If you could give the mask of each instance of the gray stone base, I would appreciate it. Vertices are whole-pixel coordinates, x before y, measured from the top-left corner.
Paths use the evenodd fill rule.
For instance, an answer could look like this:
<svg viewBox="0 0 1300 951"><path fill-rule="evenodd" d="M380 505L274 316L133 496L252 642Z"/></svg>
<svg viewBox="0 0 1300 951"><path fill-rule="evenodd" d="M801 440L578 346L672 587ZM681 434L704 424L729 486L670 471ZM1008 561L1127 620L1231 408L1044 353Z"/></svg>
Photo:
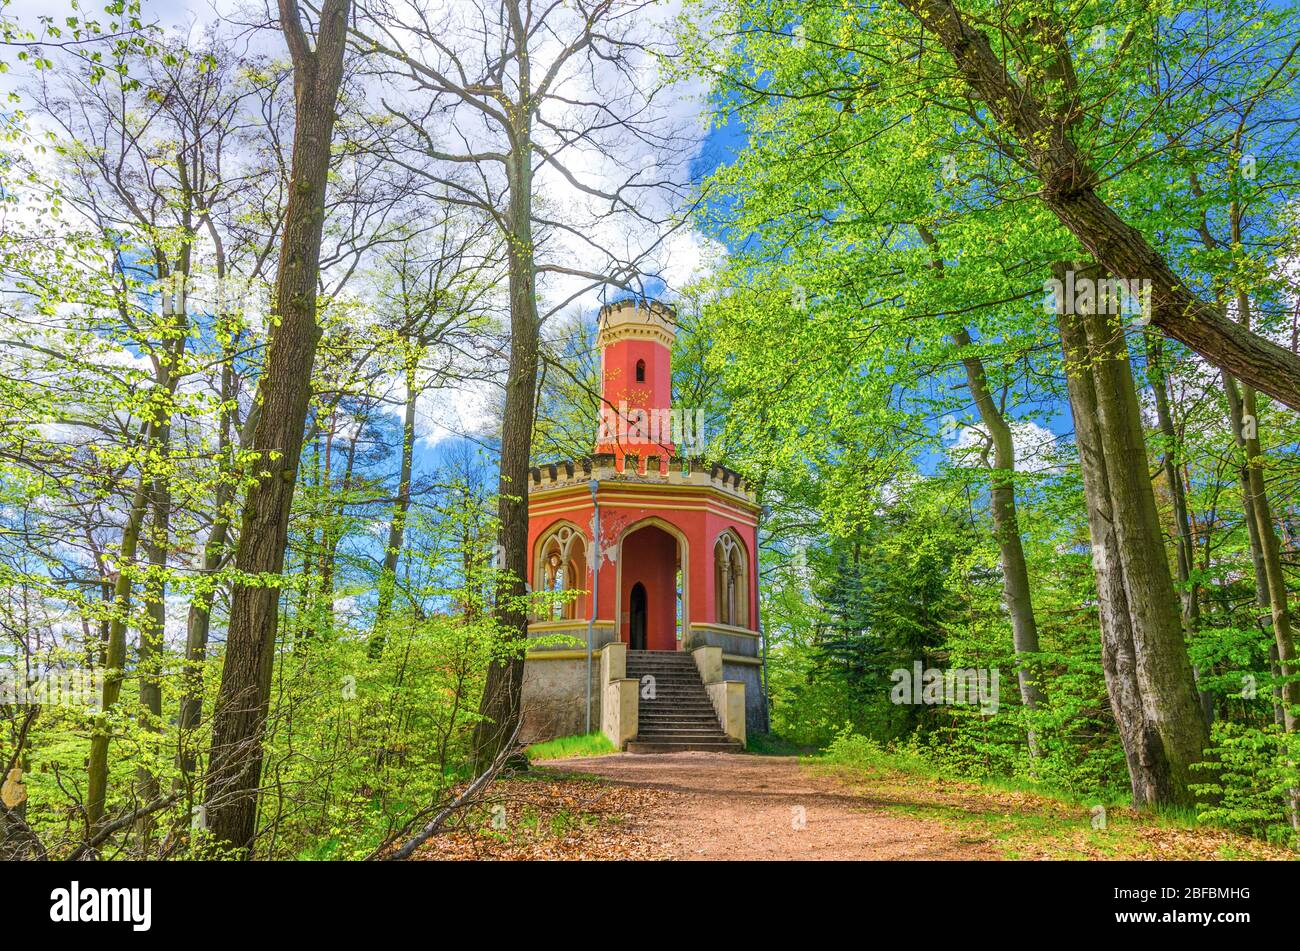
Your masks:
<svg viewBox="0 0 1300 951"><path fill-rule="evenodd" d="M767 728L761 677L761 667L752 664L728 662L724 656L723 667L724 679L730 681L742 681L745 685L746 715L746 732L751 735L765 732Z"/></svg>
<svg viewBox="0 0 1300 951"><path fill-rule="evenodd" d="M586 730L584 676L586 669L585 655L580 652L564 651L565 656L548 658L534 654L526 658L523 685L523 723L519 740L524 743L534 743L558 737L582 734ZM760 667L754 664L733 662L723 659L723 679L745 683L746 729L747 734L762 733L767 729ZM591 680L591 731L601 730L602 686L600 682L600 650L593 653Z"/></svg>
<svg viewBox="0 0 1300 951"><path fill-rule="evenodd" d="M522 693L523 719L519 740L524 743L532 743L563 736L582 734L586 729L584 677L586 673L586 656L570 657L540 659L526 658ZM593 656L591 679L592 692L591 731L599 731L601 723L601 701L598 687L600 658L598 653Z"/></svg>

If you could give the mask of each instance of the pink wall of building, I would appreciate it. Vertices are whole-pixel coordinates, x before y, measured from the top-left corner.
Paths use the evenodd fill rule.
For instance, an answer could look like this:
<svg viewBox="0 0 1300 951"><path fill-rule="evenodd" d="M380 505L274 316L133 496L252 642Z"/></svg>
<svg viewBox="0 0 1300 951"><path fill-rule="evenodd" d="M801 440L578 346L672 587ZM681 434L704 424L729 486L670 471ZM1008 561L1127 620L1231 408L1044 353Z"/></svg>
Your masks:
<svg viewBox="0 0 1300 951"><path fill-rule="evenodd" d="M628 641L627 615L631 587L638 579L646 583L651 607L649 618L654 642L650 649L675 649L675 592L676 538L658 527L637 525L653 516L672 526L684 535L688 549L684 563L688 566L687 592L690 621L717 623L713 552L718 536L729 528L735 531L747 552L749 617L751 628L758 616L756 528L744 518L710 510L676 508L671 505L628 505L617 502L618 493L601 492L601 551L597 619L613 621L618 615L620 640ZM572 523L590 541L592 509L586 486L575 492L562 514L540 514L530 518L530 573L534 571L541 539L561 523ZM593 566L589 548L586 590L591 590ZM621 586L617 562L610 557L615 553L623 559ZM653 486L654 493L671 492L672 486ZM588 615L584 596L582 616Z"/></svg>

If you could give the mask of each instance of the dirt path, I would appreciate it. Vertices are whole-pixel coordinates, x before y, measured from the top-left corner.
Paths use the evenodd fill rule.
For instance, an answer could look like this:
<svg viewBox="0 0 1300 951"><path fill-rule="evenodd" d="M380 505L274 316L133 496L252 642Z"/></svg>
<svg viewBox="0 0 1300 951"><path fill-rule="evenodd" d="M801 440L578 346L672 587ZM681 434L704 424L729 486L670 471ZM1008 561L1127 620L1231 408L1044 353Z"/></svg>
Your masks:
<svg viewBox="0 0 1300 951"><path fill-rule="evenodd" d="M615 785L654 793L651 812L635 816L635 825L667 858L711 860L722 859L996 859L998 852L983 841L964 841L960 832L937 823L889 812L883 803L873 803L871 796L856 795L836 780L801 769L796 757L757 756L696 752L657 755L614 755L537 763L557 772L596 775Z"/></svg>

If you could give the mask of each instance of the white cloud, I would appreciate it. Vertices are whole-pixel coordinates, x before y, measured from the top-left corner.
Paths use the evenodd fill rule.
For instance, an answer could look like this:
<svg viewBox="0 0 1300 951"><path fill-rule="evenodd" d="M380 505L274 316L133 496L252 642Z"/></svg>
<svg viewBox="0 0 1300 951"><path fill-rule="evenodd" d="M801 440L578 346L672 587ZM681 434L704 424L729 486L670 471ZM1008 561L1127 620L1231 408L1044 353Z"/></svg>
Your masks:
<svg viewBox="0 0 1300 951"><path fill-rule="evenodd" d="M1057 437L1048 429L1032 421L1011 421L1010 425L1017 471L1032 473L1061 471L1062 466L1057 449ZM983 430L970 426L962 426L957 432L955 441L945 448L950 463L960 467L976 467L982 465L981 455L989 440Z"/></svg>

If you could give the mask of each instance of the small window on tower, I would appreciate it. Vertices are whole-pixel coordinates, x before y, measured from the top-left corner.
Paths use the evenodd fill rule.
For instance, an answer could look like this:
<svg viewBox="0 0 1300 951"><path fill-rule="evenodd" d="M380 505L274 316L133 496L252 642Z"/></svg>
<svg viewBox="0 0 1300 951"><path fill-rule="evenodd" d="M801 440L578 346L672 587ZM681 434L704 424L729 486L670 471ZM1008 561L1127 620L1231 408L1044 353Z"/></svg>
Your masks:
<svg viewBox="0 0 1300 951"><path fill-rule="evenodd" d="M638 360L635 370L635 376L636 382L641 383L645 382L645 360Z"/></svg>

